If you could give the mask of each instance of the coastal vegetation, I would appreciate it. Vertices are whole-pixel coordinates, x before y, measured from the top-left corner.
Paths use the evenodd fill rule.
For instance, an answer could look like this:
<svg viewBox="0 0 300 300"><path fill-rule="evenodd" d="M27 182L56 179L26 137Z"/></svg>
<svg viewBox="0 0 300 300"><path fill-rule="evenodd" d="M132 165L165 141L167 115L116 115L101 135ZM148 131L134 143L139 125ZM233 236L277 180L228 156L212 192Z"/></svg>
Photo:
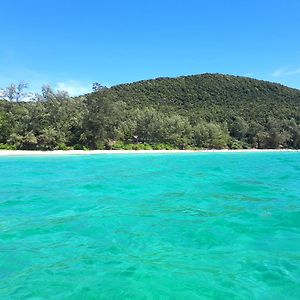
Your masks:
<svg viewBox="0 0 300 300"><path fill-rule="evenodd" d="M218 149L263 148L300 148L300 91L278 84L242 77L217 74L204 74L174 78L160 78L115 86L107 88L96 82L93 86L94 93L71 98L66 92L55 92L50 86L43 86L41 94L29 95L25 93L27 85L22 83L3 88L0 98L0 149L46 150L89 149L187 149L210 148Z"/></svg>

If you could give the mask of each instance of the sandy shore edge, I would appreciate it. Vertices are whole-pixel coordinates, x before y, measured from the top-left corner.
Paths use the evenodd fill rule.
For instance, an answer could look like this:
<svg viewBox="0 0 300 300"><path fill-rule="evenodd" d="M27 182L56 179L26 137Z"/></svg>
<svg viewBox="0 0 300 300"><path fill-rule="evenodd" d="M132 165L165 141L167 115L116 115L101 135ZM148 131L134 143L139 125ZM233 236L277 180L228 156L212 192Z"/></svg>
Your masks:
<svg viewBox="0 0 300 300"><path fill-rule="evenodd" d="M188 153L252 153L275 152L299 152L299 150L289 149L247 149L229 150L225 149L219 150L213 150L208 150L87 150L89 151L81 150L65 150L43 151L16 150L0 150L0 156L33 156L31 155L40 156L44 155L49 156L72 155L85 155L108 154L157 154Z"/></svg>

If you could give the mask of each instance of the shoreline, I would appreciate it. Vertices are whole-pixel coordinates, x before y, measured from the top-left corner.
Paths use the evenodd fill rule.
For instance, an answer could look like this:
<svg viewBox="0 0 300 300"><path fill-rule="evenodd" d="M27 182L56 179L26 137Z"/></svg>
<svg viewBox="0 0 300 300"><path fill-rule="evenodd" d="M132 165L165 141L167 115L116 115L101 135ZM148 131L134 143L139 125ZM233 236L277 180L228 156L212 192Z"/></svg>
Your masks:
<svg viewBox="0 0 300 300"><path fill-rule="evenodd" d="M197 153L255 153L278 152L300 152L296 149L240 149L234 150L222 149L220 150L214 149L202 150L57 150L49 151L27 150L0 150L0 156L50 156L73 155L88 155L111 154L158 154Z"/></svg>

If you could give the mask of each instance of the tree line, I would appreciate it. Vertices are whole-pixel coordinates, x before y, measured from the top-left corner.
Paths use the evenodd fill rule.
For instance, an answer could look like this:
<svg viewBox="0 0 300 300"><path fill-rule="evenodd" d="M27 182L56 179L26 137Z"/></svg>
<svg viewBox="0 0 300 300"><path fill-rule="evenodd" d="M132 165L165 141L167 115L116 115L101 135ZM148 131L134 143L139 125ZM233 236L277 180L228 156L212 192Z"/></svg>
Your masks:
<svg viewBox="0 0 300 300"><path fill-rule="evenodd" d="M56 92L49 86L43 86L41 94L29 95L25 93L27 85L23 83L12 85L2 90L0 98L0 148L7 149L39 150L70 149L219 149L228 148L232 149L249 148L300 148L299 92L283 87L279 90L271 84L268 89L263 82L264 93L273 93L273 97L251 97L252 91L261 88L256 80L254 85L248 82L248 89L241 93L250 95L251 101L237 100L241 87L237 85L233 98L227 96L228 91L216 79L214 87L209 88L205 85L205 91L201 90L201 101L196 89L185 83L179 87L175 82L172 88L168 79L159 79L153 82L144 82L107 88L94 84L96 92L78 97L71 97L65 92ZM182 83L182 78L177 79Z"/></svg>

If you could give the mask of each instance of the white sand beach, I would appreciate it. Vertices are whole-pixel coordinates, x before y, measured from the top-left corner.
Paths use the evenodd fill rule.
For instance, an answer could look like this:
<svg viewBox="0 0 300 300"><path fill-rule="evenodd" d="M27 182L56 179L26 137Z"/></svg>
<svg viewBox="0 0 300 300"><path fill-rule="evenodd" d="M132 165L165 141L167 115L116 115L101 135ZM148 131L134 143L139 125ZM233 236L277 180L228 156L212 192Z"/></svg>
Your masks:
<svg viewBox="0 0 300 300"><path fill-rule="evenodd" d="M0 150L0 156L49 156L72 155L88 155L111 154L166 154L183 153L181 154L188 153L248 153L271 152L297 152L300 150L288 149L244 149L232 150L224 149L220 150L214 149L210 149L206 150L65 150L43 151L17 150Z"/></svg>

